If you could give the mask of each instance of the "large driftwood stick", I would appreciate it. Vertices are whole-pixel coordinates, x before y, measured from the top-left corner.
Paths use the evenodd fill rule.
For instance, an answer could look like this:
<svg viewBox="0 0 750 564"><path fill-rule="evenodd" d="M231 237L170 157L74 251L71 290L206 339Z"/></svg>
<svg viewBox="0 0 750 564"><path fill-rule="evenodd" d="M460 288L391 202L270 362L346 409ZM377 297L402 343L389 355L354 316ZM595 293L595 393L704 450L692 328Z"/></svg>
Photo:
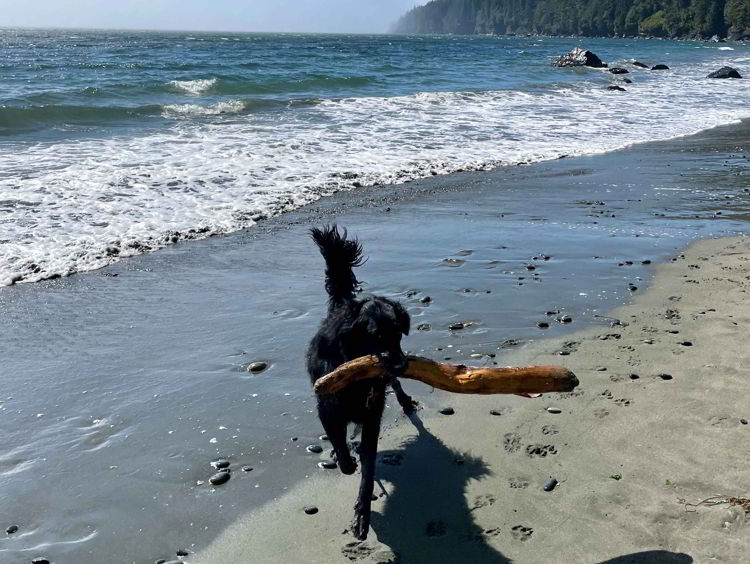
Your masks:
<svg viewBox="0 0 750 564"><path fill-rule="evenodd" d="M492 368L438 363L426 358L415 356L409 356L409 364L405 373L399 377L417 380L434 387L451 392L471 394L521 394L572 391L579 383L572 371L560 366L497 367ZM316 394L330 394L341 390L353 382L368 379L386 377L386 372L376 356L366 356L355 359L340 366L332 372L319 379L314 386Z"/></svg>

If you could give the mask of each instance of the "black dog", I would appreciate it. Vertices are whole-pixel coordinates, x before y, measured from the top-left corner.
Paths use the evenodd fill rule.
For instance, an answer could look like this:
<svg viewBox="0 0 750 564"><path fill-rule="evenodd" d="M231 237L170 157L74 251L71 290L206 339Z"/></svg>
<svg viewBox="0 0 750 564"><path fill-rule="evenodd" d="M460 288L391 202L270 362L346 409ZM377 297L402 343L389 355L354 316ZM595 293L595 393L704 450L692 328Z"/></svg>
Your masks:
<svg viewBox="0 0 750 564"><path fill-rule="evenodd" d="M341 231L334 225L321 229L313 228L311 234L325 260L326 266L326 290L329 296L328 313L310 344L306 357L308 371L313 383L345 362L367 355L378 355L390 378L356 382L339 392L325 396L318 396L318 415L333 447L339 468L345 474L353 474L357 467L347 444L347 425L351 422L362 426L360 447L361 479L351 531L359 539L366 539L369 528L378 439L385 400L386 385L390 384L405 412L413 411L415 405L395 378L407 368L408 360L401 348L401 337L409 332L410 318L403 306L397 302L376 295L358 300L354 297L359 285L352 268L363 265L362 248L356 239L348 239L346 230Z"/></svg>

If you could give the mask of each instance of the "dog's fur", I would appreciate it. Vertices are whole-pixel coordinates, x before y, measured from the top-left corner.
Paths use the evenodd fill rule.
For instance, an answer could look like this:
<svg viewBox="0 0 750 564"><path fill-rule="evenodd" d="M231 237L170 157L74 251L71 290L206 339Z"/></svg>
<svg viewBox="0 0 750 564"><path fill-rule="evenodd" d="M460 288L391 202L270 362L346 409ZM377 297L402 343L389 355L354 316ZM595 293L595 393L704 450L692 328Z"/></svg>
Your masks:
<svg viewBox="0 0 750 564"><path fill-rule="evenodd" d="M362 432L359 450L361 469L361 479L351 531L358 539L365 539L369 530L378 437L385 400L386 386L391 385L404 411L409 412L414 409L414 402L402 389L396 377L406 369L408 361L401 348L400 339L409 332L410 320L408 313L400 303L378 296L355 299L359 284L352 269L363 264L362 248L356 239L348 238L346 230L341 231L335 225L322 228L312 228L311 234L326 262L326 290L329 296L328 313L309 346L306 359L308 372L313 383L343 363L364 355L377 355L392 378L356 382L339 392L317 398L319 418L332 444L339 468L345 474L352 474L356 469L356 463L350 453L347 441L347 424L354 423L361 426Z"/></svg>

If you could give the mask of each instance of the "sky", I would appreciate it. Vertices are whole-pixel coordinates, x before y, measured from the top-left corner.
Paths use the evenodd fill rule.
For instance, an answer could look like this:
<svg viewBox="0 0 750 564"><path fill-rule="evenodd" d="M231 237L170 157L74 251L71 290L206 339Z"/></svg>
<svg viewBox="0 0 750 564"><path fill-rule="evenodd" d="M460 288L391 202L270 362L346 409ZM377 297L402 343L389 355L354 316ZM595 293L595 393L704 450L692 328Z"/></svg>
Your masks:
<svg viewBox="0 0 750 564"><path fill-rule="evenodd" d="M416 5L423 4L428 0L0 0L0 27L43 27L176 30L316 32L378 33L387 31L390 25L402 14Z"/></svg>

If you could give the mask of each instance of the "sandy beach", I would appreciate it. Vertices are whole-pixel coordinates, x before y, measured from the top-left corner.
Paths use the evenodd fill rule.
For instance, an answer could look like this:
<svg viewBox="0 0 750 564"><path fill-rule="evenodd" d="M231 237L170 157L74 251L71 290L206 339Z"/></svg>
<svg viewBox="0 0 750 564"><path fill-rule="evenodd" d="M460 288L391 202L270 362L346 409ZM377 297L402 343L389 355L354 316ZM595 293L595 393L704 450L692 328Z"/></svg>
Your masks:
<svg viewBox="0 0 750 564"><path fill-rule="evenodd" d="M669 562L663 552L648 560L621 560L628 555L660 550L706 561L712 552L731 563L743 549L738 509L719 506L688 513L678 499L693 503L712 495L748 496L739 479L745 459L743 414L741 306L731 304L749 272L723 269L745 266L740 254L723 256L721 238L671 263L690 242L745 233L750 212L747 153L750 124L744 122L665 142L637 145L615 152L344 192L232 235L178 244L85 274L0 289L2 370L0 374L0 488L5 528L16 524L19 532L0 538L0 561L15 564L46 556L53 564L148 563L180 557L184 562L378 562L400 553L402 562L602 562ZM386 411L378 474L388 494L376 502L372 537L362 546L345 533L358 480L316 466L322 456L305 451L322 434L303 362L303 351L324 312L323 264L306 234L309 227L335 221L362 239L369 260L358 273L368 291L403 301L412 317L412 331L403 344L412 353L453 363L561 363L574 369L582 382L579 396L458 398L407 381L405 387L423 404L417 428L392 405ZM208 482L218 458L228 459L233 471L230 482L214 489ZM573 323L555 323L546 311L570 314ZM560 482L553 492L541 490L550 475ZM268 364L258 375L246 369L257 360ZM632 312L611 312L635 298ZM310 503L320 509L313 517L301 512ZM437 414L447 404L456 410L452 417ZM462 331L448 330L458 320L469 325ZM609 327L612 315L630 325ZM680 318L664 319L667 309L679 311Z"/></svg>
<svg viewBox="0 0 750 564"><path fill-rule="evenodd" d="M743 562L750 548L745 510L729 498L748 498L746 462L750 456L746 325L750 319L750 240L744 237L701 241L659 269L649 290L611 313L612 327L591 329L531 344L502 359L510 364L562 364L574 370L582 383L577 391L538 398L455 396L442 399L456 409L453 416L439 415L434 404L428 402L413 421L405 418L392 400L385 417L389 424L381 438L378 473L384 487L375 504L374 529L366 542L356 542L345 532L358 479L333 473L316 473L279 499L250 514L224 532L208 549L189 559L191 563L242 562L275 563L391 562L418 563L586 562L635 563ZM560 483L549 493L542 488L551 476ZM316 515L305 515L303 506L319 507ZM708 497L719 503L700 505ZM421 385L408 382L409 390Z"/></svg>

